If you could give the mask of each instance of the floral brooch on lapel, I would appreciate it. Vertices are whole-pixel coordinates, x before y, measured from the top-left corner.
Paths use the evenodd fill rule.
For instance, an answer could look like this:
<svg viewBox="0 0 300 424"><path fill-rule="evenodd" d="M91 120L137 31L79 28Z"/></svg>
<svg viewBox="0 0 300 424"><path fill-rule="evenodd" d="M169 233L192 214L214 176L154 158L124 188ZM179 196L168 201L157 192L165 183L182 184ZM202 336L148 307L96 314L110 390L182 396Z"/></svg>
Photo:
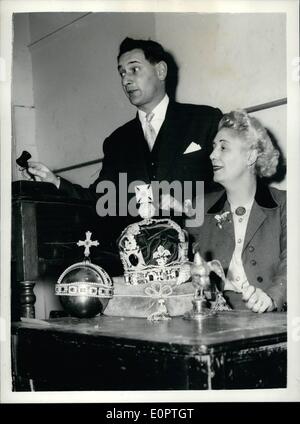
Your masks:
<svg viewBox="0 0 300 424"><path fill-rule="evenodd" d="M221 229L223 228L223 224L226 222L231 223L231 213L230 211L226 211L221 214L218 214L214 216L217 222L216 225Z"/></svg>

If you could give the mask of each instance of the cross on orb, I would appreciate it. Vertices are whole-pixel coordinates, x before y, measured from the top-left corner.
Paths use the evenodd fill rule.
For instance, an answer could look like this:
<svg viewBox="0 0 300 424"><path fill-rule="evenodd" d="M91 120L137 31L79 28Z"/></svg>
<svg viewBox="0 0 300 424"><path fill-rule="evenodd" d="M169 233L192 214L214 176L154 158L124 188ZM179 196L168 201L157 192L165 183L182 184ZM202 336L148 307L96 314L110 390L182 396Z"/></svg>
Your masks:
<svg viewBox="0 0 300 424"><path fill-rule="evenodd" d="M84 246L85 248L84 253L85 257L89 257L90 255L90 248L94 246L98 246L99 244L98 240L92 241L91 238L92 233L89 231L87 231L86 234L86 239L83 241L79 240L77 243L78 246Z"/></svg>

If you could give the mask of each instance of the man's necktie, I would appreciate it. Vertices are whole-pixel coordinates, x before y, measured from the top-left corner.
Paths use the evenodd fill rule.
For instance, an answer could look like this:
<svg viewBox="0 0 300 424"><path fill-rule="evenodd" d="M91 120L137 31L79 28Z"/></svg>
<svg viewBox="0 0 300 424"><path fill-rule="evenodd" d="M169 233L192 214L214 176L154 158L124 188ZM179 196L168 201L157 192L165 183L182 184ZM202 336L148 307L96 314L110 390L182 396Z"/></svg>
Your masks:
<svg viewBox="0 0 300 424"><path fill-rule="evenodd" d="M146 115L146 123L144 133L145 138L148 144L150 151L151 151L155 142L156 137L156 133L151 123L152 118L153 120L154 114L155 113L151 112Z"/></svg>

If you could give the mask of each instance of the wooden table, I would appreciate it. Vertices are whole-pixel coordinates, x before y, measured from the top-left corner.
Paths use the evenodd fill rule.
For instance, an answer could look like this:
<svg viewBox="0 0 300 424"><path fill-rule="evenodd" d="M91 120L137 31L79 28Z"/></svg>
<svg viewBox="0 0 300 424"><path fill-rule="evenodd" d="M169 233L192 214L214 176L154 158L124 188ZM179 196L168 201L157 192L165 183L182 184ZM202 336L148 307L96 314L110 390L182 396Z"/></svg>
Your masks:
<svg viewBox="0 0 300 424"><path fill-rule="evenodd" d="M249 311L229 311L199 321L188 321L180 317L167 321L152 323L144 319L100 316L92 319L61 318L45 322L45 324L17 322L12 326L13 342L13 355L15 390L24 390L27 381L31 382L30 389L39 390L125 390L220 389L273 388L286 387L287 352L286 347L286 313L276 313L256 314Z"/></svg>

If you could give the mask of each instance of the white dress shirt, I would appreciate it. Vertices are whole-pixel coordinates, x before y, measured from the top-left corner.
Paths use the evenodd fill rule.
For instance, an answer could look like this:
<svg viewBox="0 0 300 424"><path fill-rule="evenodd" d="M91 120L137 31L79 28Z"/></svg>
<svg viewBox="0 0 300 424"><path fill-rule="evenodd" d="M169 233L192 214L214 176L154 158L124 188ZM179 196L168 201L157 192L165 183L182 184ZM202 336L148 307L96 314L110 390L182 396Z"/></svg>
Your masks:
<svg viewBox="0 0 300 424"><path fill-rule="evenodd" d="M167 109L169 102L169 98L167 94L166 94L159 104L151 111L154 115L151 121L151 124L153 127L157 136L162 125L164 121ZM138 114L143 130L143 131L145 135L146 119L146 115L147 115L144 111L140 110L138 110Z"/></svg>

